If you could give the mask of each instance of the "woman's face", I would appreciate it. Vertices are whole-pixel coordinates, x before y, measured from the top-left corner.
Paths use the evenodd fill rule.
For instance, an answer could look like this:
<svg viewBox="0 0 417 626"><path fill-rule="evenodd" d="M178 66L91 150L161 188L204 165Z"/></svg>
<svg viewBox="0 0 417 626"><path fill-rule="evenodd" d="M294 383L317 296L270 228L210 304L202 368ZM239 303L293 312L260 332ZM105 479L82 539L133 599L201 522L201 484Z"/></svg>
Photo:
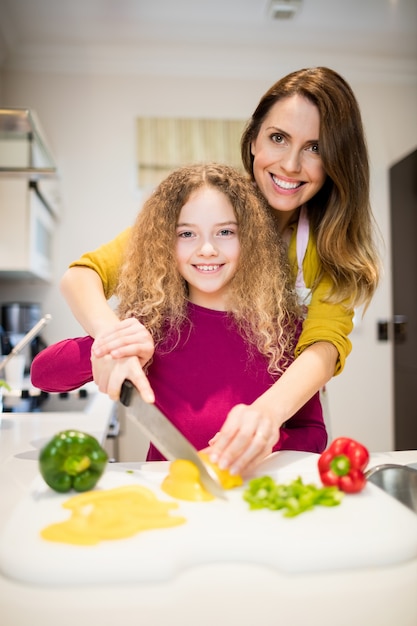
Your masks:
<svg viewBox="0 0 417 626"><path fill-rule="evenodd" d="M178 271L187 282L189 289L189 300L197 305L218 310L226 310L226 299L229 283L236 271L240 253L240 244L238 234L238 226L233 207L228 198L217 189L210 187L202 187L191 194L189 199L181 209L176 229L177 240L176 253Z"/></svg>
<svg viewBox="0 0 417 626"><path fill-rule="evenodd" d="M298 94L275 102L264 120L257 136L251 145L251 151L254 158L253 171L257 185L271 207L285 214L285 223L289 222L295 211L314 196L324 184L326 176L320 155L319 146L320 116L317 107L307 99Z"/></svg>

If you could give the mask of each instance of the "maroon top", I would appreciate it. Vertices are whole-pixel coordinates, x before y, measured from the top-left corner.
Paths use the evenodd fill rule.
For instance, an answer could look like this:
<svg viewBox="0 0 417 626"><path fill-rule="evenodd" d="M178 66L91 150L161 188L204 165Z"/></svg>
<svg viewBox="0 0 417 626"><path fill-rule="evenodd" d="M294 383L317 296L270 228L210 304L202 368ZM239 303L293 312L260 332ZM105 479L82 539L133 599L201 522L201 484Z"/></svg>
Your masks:
<svg viewBox="0 0 417 626"><path fill-rule="evenodd" d="M249 346L237 331L235 325L226 312L217 311L189 304L189 323L184 328L179 341L170 352L173 340L167 332L167 338L156 350L148 372L148 377L155 394L155 403L197 449L207 448L209 441L221 427L230 409L238 403L250 404L263 393L277 380L277 376L271 376L267 370L267 359ZM32 384L47 392L63 392L75 389L92 380L90 356L93 339L88 337L68 339L48 347L36 356L31 367ZM327 436L319 396L317 392L281 429L279 440L273 450L288 449L320 453L326 448ZM161 454L151 445L146 460L163 460Z"/></svg>

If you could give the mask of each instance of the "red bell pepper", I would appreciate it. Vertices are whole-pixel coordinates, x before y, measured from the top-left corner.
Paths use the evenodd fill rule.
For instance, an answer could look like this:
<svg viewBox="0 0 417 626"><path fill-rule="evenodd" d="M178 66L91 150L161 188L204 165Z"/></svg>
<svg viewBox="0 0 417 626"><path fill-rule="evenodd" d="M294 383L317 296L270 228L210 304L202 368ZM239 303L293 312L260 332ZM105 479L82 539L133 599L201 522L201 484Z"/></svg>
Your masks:
<svg viewBox="0 0 417 626"><path fill-rule="evenodd" d="M329 447L320 455L318 462L318 467L321 480L324 485L329 486L336 486L341 490L347 493L355 493L360 491L366 486L366 480L364 471L369 461L369 452L363 445L352 439L344 437L339 437L333 441Z"/></svg>

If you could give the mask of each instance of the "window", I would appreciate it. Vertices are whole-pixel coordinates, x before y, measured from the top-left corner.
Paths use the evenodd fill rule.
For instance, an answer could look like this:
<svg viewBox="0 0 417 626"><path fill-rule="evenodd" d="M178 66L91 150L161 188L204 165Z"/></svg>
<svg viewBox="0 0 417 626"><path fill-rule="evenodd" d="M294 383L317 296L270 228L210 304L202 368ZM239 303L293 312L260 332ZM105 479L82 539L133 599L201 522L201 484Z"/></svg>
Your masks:
<svg viewBox="0 0 417 626"><path fill-rule="evenodd" d="M243 170L240 153L240 140L246 121L242 120L162 118L142 117L137 119L138 184L140 188L154 187L173 170L186 164L202 163L214 161L227 164Z"/></svg>

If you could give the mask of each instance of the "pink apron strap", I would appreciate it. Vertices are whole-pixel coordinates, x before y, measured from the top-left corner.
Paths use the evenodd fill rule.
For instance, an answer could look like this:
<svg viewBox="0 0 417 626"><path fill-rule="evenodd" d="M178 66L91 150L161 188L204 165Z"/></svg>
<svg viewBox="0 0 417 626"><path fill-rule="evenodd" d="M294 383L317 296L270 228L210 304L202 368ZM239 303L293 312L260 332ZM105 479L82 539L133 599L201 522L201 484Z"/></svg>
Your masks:
<svg viewBox="0 0 417 626"><path fill-rule="evenodd" d="M298 270L296 282L296 288L306 289L303 272L303 263L308 244L309 234L309 224L306 207L303 206L300 212L297 229L296 242L297 262Z"/></svg>

